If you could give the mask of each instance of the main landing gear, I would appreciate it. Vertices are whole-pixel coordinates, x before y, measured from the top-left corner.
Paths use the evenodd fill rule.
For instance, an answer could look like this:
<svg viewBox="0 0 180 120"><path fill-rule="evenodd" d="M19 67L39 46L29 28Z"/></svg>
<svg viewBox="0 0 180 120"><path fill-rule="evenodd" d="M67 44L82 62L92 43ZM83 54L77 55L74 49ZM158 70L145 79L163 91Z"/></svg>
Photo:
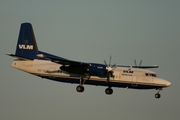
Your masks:
<svg viewBox="0 0 180 120"><path fill-rule="evenodd" d="M83 79L84 76L82 75L80 75L80 84L76 87L76 91L80 93L84 92L85 89L83 85L87 79L88 81L90 77L89 75L85 75L85 79L84 77ZM105 93L108 95L111 95L113 93L113 89L110 87L109 87L105 89Z"/></svg>
<svg viewBox="0 0 180 120"><path fill-rule="evenodd" d="M111 95L113 92L113 88L112 90L111 86L109 82L110 80L110 76L108 76L107 79L107 81L106 81L109 87L105 89L105 93L108 95Z"/></svg>
<svg viewBox="0 0 180 120"><path fill-rule="evenodd" d="M105 93L108 95L111 95L113 93L113 89L110 87L109 87L105 89Z"/></svg>
<svg viewBox="0 0 180 120"><path fill-rule="evenodd" d="M155 98L159 99L161 96L159 92L163 89L161 88L159 88L157 93L155 94Z"/></svg>
<svg viewBox="0 0 180 120"><path fill-rule="evenodd" d="M76 87L77 92L83 92L84 90L84 86L80 85Z"/></svg>
<svg viewBox="0 0 180 120"><path fill-rule="evenodd" d="M77 92L81 92L82 93L85 89L83 85L87 79L88 81L90 77L89 75L85 75L85 79L83 79L83 75L80 75L80 86L79 84L76 88Z"/></svg>

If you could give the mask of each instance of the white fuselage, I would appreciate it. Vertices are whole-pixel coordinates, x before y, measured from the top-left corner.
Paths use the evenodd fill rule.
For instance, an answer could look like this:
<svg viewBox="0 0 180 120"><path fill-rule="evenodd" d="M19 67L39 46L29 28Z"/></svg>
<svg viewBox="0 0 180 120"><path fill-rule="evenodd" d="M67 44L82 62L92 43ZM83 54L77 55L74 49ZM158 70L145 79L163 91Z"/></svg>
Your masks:
<svg viewBox="0 0 180 120"><path fill-rule="evenodd" d="M148 70L144 69L132 68L121 67L117 67L114 71L113 75L115 75L109 79L112 84L112 87L122 87L140 89L152 89L157 87L157 89L161 87L161 88L170 86L172 84L166 80L160 78L156 76L155 72ZM79 79L80 75L76 74L67 73L67 72L60 70L61 65L47 60L26 60L14 59L14 60L11 66L20 70L39 76L43 78L46 78L51 79L57 81L71 83L79 83ZM106 77L94 76L90 76L89 81L88 79L86 84L107 86L106 83ZM90 81L92 82L87 82Z"/></svg>

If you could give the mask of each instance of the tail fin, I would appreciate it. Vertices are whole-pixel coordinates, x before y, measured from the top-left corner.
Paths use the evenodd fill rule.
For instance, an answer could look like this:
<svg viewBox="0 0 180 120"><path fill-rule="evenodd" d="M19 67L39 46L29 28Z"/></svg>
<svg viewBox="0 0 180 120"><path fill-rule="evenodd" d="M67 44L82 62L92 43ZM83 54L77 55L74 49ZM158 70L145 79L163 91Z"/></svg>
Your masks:
<svg viewBox="0 0 180 120"><path fill-rule="evenodd" d="M38 49L36 41L33 30L32 25L29 23L22 23L21 26L20 30L17 44L16 49L15 55L18 56L25 58L32 59L34 59L38 57L36 56L38 53Z"/></svg>

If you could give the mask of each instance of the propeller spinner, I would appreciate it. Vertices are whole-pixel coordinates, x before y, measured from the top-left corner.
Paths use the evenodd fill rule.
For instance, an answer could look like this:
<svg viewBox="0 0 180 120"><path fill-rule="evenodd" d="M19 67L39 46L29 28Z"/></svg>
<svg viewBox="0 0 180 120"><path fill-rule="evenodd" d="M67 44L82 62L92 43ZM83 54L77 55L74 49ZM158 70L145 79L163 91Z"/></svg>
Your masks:
<svg viewBox="0 0 180 120"><path fill-rule="evenodd" d="M111 76L112 78L113 74L113 70L117 67L116 64L112 65L111 66L111 61L112 57L110 55L109 62L109 66L106 61L105 59L104 62L106 66L106 74L107 78L106 82L109 82Z"/></svg>

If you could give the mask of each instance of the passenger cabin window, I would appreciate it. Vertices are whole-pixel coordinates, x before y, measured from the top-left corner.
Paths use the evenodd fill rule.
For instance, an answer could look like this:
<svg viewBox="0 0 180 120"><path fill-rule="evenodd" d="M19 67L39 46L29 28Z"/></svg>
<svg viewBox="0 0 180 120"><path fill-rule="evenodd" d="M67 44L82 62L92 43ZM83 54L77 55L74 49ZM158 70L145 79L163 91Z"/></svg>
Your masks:
<svg viewBox="0 0 180 120"><path fill-rule="evenodd" d="M145 73L146 77L147 76L157 77L157 75L153 73Z"/></svg>

